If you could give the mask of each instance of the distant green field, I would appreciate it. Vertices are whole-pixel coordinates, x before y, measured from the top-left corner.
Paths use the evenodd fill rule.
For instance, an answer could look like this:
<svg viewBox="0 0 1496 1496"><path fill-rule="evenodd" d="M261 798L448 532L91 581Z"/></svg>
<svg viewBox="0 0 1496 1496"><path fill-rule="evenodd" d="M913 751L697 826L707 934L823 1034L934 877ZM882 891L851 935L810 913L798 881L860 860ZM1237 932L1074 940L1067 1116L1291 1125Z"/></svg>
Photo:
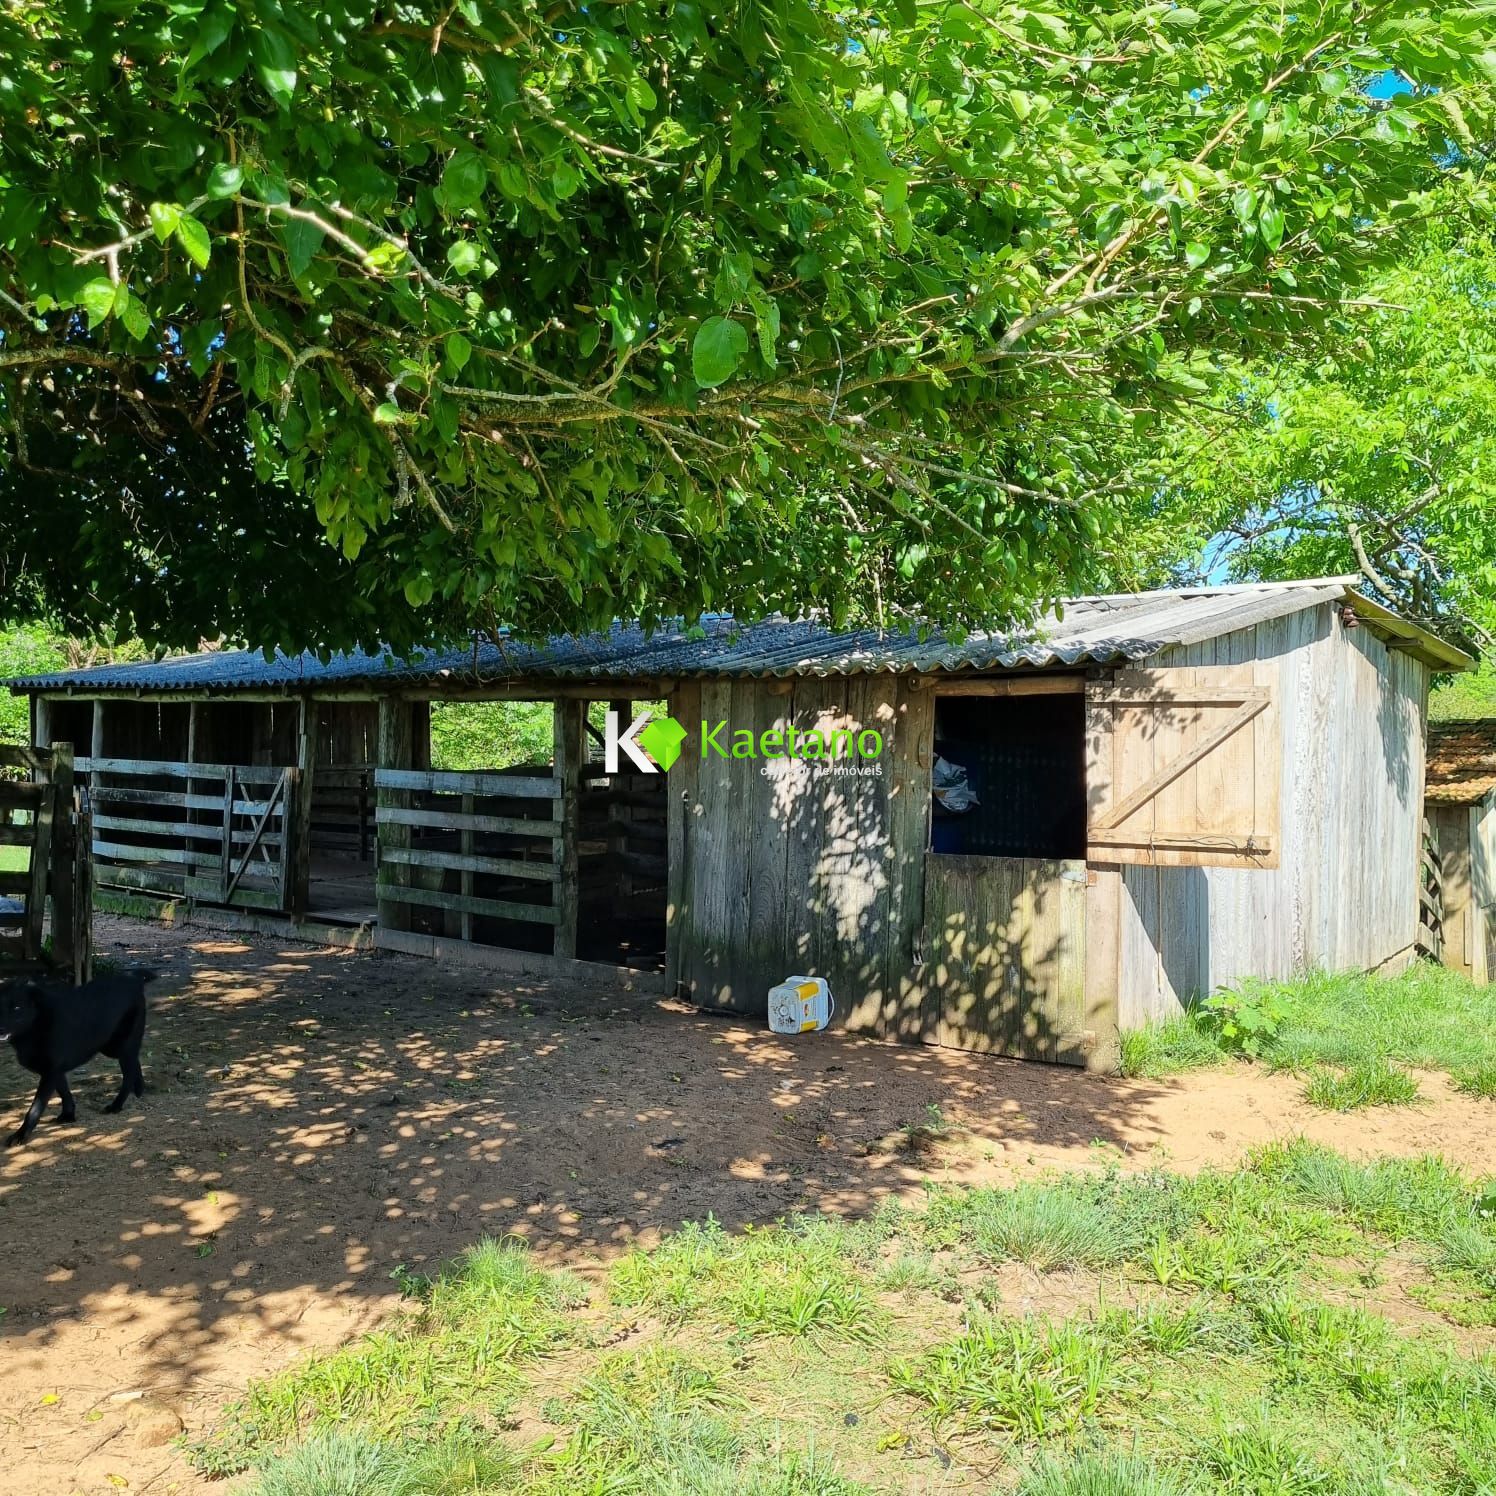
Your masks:
<svg viewBox="0 0 1496 1496"><path fill-rule="evenodd" d="M13 846L0 846L0 872L11 871L25 871L28 865L28 853L25 848Z"/></svg>
<svg viewBox="0 0 1496 1496"><path fill-rule="evenodd" d="M1430 700L1430 718L1440 720L1496 717L1496 662L1486 660L1477 671L1455 677L1434 691Z"/></svg>

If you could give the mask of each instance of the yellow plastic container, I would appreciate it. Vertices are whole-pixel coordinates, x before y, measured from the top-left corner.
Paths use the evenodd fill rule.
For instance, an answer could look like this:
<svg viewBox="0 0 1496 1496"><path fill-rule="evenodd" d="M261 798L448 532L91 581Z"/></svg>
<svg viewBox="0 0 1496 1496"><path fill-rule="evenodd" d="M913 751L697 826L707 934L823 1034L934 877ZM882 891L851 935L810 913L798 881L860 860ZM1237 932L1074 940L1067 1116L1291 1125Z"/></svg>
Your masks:
<svg viewBox="0 0 1496 1496"><path fill-rule="evenodd" d="M768 1020L770 1028L776 1033L787 1034L815 1031L826 1027L834 1010L834 1003L825 979L805 976L791 976L768 991Z"/></svg>

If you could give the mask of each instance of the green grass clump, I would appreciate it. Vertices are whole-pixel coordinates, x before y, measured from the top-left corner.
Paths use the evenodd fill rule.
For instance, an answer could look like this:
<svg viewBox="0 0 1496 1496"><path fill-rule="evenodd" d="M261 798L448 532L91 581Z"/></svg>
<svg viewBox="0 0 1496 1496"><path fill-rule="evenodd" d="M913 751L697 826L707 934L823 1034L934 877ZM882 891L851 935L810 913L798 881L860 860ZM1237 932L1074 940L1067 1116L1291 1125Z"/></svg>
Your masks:
<svg viewBox="0 0 1496 1496"><path fill-rule="evenodd" d="M1357 1062L1341 1072L1320 1067L1311 1072L1303 1093L1311 1103L1327 1110L1342 1112L1380 1105L1408 1105L1419 1098L1416 1078L1381 1057Z"/></svg>
<svg viewBox="0 0 1496 1496"><path fill-rule="evenodd" d="M1222 1064L1228 1057L1214 1034L1200 1019L1198 1012L1190 1011L1137 1028L1124 1031L1121 1035L1120 1073L1125 1077L1155 1079Z"/></svg>
<svg viewBox="0 0 1496 1496"><path fill-rule="evenodd" d="M1185 1486L1155 1469L1145 1460L1126 1453L1089 1451L1067 1457L1042 1456L1026 1473L1018 1486L1017 1496L1184 1496Z"/></svg>
<svg viewBox="0 0 1496 1496"><path fill-rule="evenodd" d="M731 1236L714 1221L687 1225L652 1252L633 1252L614 1267L610 1276L610 1296L617 1305L646 1307L666 1318L679 1320L702 1314L747 1331L796 1336L819 1335L862 1340L872 1336L882 1316L858 1267L867 1265L875 1231L808 1216L776 1227Z"/></svg>
<svg viewBox="0 0 1496 1496"><path fill-rule="evenodd" d="M958 1337L913 1361L895 1361L887 1373L894 1386L923 1402L937 1423L951 1420L964 1427L1003 1430L1033 1438L1073 1433L1098 1414L1105 1398L1117 1388L1115 1353L1107 1337L1085 1324L981 1316Z"/></svg>
<svg viewBox="0 0 1496 1496"><path fill-rule="evenodd" d="M1363 1162L1352 1161L1328 1148L1301 1140L1270 1145L1253 1155L1249 1172L1285 1192L1293 1203L1344 1216L1397 1242L1409 1238L1428 1241L1437 1239L1448 1223L1474 1215L1477 1205L1475 1192L1458 1171L1437 1156L1414 1159L1386 1158Z"/></svg>
<svg viewBox="0 0 1496 1496"><path fill-rule="evenodd" d="M941 1244L967 1244L985 1261L1013 1258L1041 1272L1066 1267L1096 1267L1117 1263L1142 1252L1162 1233L1182 1229L1191 1217L1181 1201L1181 1183L1161 1173L1125 1177L1114 1172L1098 1176L1073 1175L1042 1183L1024 1183L1008 1190L972 1189L935 1193L925 1219L926 1231Z"/></svg>
<svg viewBox="0 0 1496 1496"><path fill-rule="evenodd" d="M1456 1090L1483 1100L1496 1100L1496 1059L1478 1064L1454 1072L1454 1082Z"/></svg>
<svg viewBox="0 0 1496 1496"><path fill-rule="evenodd" d="M728 1390L724 1376L713 1367L672 1350L657 1347L647 1352L608 1357L572 1398L548 1405L547 1415L570 1430L565 1447L543 1462L527 1490L547 1496L569 1496L575 1492L635 1492L642 1496L729 1496L857 1496L862 1488L845 1479L813 1448L788 1448L724 1415L741 1407L741 1398Z"/></svg>
<svg viewBox="0 0 1496 1496"><path fill-rule="evenodd" d="M406 1446L382 1444L361 1428L329 1429L266 1459L243 1496L489 1496L516 1489L520 1476L520 1462L499 1444L457 1431L431 1444Z"/></svg>

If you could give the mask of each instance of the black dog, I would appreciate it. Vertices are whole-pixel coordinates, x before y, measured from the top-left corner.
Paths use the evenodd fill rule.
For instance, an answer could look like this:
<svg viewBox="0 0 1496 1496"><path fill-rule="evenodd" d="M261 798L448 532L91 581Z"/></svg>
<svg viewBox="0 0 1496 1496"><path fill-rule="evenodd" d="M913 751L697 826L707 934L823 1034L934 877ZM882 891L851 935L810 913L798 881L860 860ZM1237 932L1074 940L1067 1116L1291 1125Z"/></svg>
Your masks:
<svg viewBox="0 0 1496 1496"><path fill-rule="evenodd" d="M78 988L32 981L14 981L0 993L0 1042L9 1041L21 1065L41 1077L36 1092L19 1128L8 1138L8 1147L27 1142L54 1093L61 1098L60 1122L74 1121L77 1110L66 1073L100 1053L119 1061L122 1074L121 1087L106 1112L119 1113L130 1093L143 1096L144 1084L139 1058L146 1020L145 984L157 977L155 971L138 969L98 978Z"/></svg>

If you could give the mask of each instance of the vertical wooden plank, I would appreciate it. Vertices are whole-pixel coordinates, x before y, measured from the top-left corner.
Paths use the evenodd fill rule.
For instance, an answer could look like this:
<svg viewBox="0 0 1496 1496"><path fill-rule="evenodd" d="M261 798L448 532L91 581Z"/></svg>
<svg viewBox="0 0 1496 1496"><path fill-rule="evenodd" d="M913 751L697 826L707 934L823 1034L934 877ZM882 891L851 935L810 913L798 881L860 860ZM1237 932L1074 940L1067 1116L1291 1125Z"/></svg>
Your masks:
<svg viewBox="0 0 1496 1496"><path fill-rule="evenodd" d="M821 975L820 933L827 917L823 891L819 883L819 850L821 831L821 799L827 788L822 767L809 759L795 769L793 778L794 792L787 802L785 823L784 905L786 913L786 958L796 974ZM821 680L802 678L794 682L786 714L799 734L823 730L826 686Z"/></svg>
<svg viewBox="0 0 1496 1496"><path fill-rule="evenodd" d="M786 896L790 812L799 791L798 765L788 757L745 761L741 764L742 790L738 803L745 817L746 879L742 890L741 923L735 923L735 940L740 941L736 968L751 1012L767 1012L767 989L799 968L794 965L794 937L805 921L804 905ZM779 733L782 743L791 724L792 700L787 682L739 681L734 690L734 726L747 725L761 742L764 733Z"/></svg>
<svg viewBox="0 0 1496 1496"><path fill-rule="evenodd" d="M316 700L304 696L299 703L297 746L297 778L287 789L293 798L284 808L282 825L293 852L290 868L290 895L288 906L296 918L304 918L309 907L312 852L312 825L316 785L315 778L319 752L320 719Z"/></svg>
<svg viewBox="0 0 1496 1496"><path fill-rule="evenodd" d="M89 795L86 789L76 789L75 793L76 821L74 832L77 854L73 861L73 905L76 921L73 978L75 985L81 985L93 979L94 972L94 957L92 925L93 877L92 841L92 821Z"/></svg>
<svg viewBox="0 0 1496 1496"><path fill-rule="evenodd" d="M278 787L280 798L279 808L280 834L278 854L276 859L281 911L288 912L292 909L295 893L297 842L293 827L297 806L302 799L309 799L309 794L303 794L301 769L287 766L282 772ZM274 830L274 817L267 818L266 832Z"/></svg>
<svg viewBox="0 0 1496 1496"><path fill-rule="evenodd" d="M465 908L459 918L459 938L467 942L473 940L473 917L469 909ZM474 891L474 875L468 868L460 871L460 891L464 898L470 898ZM474 853L474 832L469 828L464 828L460 834L460 851L465 857ZM463 815L473 815L476 802L472 794L462 794L460 802Z"/></svg>
<svg viewBox="0 0 1496 1496"><path fill-rule="evenodd" d="M667 699L668 711L688 732L681 757L667 777L666 961L667 992L690 985L692 964L692 910L691 861L696 805L697 768L700 761L700 685L693 681L680 681Z"/></svg>
<svg viewBox="0 0 1496 1496"><path fill-rule="evenodd" d="M235 783L235 769L231 764L225 770L222 811L220 864L219 869L219 903L227 903L232 872Z"/></svg>
<svg viewBox="0 0 1496 1496"><path fill-rule="evenodd" d="M49 698L34 694L30 699L31 744L37 748L45 748L52 742L52 704Z"/></svg>
<svg viewBox="0 0 1496 1496"><path fill-rule="evenodd" d="M926 1039L922 975L915 962L924 915L925 854L928 848L932 793L930 767L933 756L933 693L927 689L911 689L910 681L900 678L894 699L895 717L885 755L885 773L888 777L889 896L884 960L884 1002L879 1036L899 1042L920 1042Z"/></svg>
<svg viewBox="0 0 1496 1496"><path fill-rule="evenodd" d="M51 745L51 778L55 821L49 875L52 910L52 957L59 969L75 979L80 965L78 921L80 912L75 905L76 877L75 860L79 855L75 801L74 753L71 743L58 742Z"/></svg>
<svg viewBox="0 0 1496 1496"><path fill-rule="evenodd" d="M620 803L610 807L608 819L620 823L619 829L610 829L607 834L606 845L614 888L619 901L626 901L633 895L635 886L633 877L625 864L629 841L627 826L634 818L633 807ZM627 730L633 718L634 702L626 699L614 699L606 703L607 709L617 714L621 732Z"/></svg>
<svg viewBox="0 0 1496 1496"><path fill-rule="evenodd" d="M40 798L33 813L30 874L22 934L22 960L35 962L42 958L48 885L51 868L53 826L56 815L56 786L48 781L45 792Z"/></svg>
<svg viewBox="0 0 1496 1496"><path fill-rule="evenodd" d="M382 854L388 850L407 849L411 846L411 827L393 824L377 815L384 808L411 808L410 791L376 787L377 900L379 924L388 930L410 930L411 906L389 897L387 891L407 885L409 869L402 865L387 863ZM408 769L413 767L412 716L407 703L390 696L382 696L379 702L377 768Z"/></svg>
<svg viewBox="0 0 1496 1496"><path fill-rule="evenodd" d="M698 766L697 795L698 814L691 820L690 897L692 908L692 996L708 1005L746 1009L746 996L728 986L728 927L731 890L743 874L744 850L742 830L733 812L733 762L708 749ZM717 741L730 744L731 682L705 680L700 689L702 718L709 732L721 720L729 724Z"/></svg>
<svg viewBox="0 0 1496 1496"><path fill-rule="evenodd" d="M579 894L578 857L581 769L585 748L586 703L579 698L565 697L554 700L553 757L554 773L562 786L557 816L562 830L553 843L553 857L560 875L553 889L558 917L553 936L553 955L570 958L576 955Z"/></svg>

